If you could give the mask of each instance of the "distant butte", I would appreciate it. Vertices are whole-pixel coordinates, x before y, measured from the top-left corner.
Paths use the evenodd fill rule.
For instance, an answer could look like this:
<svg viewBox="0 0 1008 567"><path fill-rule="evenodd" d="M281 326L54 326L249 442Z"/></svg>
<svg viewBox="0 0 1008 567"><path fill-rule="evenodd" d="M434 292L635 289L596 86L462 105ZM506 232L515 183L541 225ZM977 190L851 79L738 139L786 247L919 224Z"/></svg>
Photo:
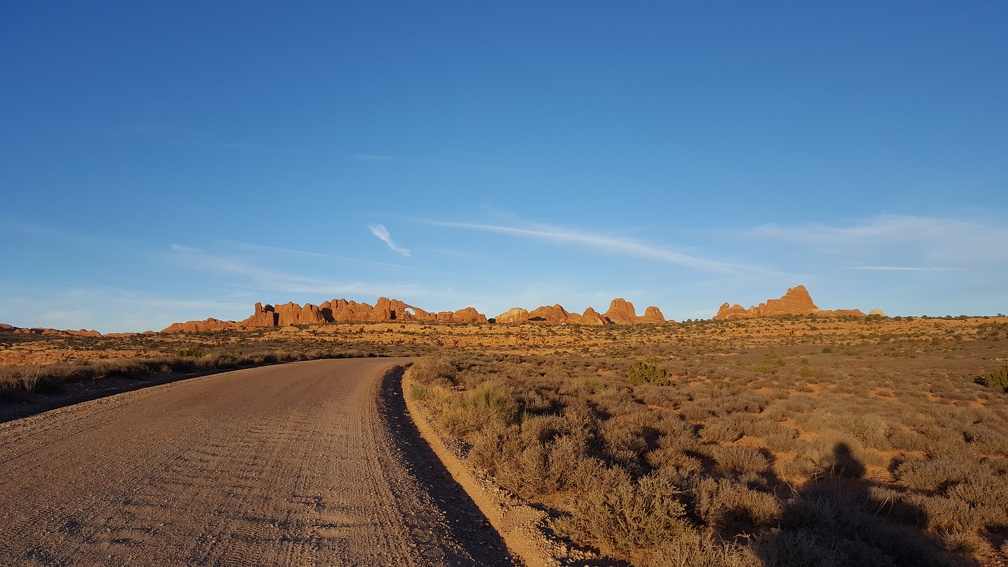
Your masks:
<svg viewBox="0 0 1008 567"><path fill-rule="evenodd" d="M718 312L712 319L716 320L730 320L791 315L802 315L819 314L827 316L865 316L863 312L857 309L823 310L818 308L813 301L807 289L802 284L789 289L780 299L769 299L757 306L752 306L747 309L738 304L730 305L726 302L722 304Z"/></svg>

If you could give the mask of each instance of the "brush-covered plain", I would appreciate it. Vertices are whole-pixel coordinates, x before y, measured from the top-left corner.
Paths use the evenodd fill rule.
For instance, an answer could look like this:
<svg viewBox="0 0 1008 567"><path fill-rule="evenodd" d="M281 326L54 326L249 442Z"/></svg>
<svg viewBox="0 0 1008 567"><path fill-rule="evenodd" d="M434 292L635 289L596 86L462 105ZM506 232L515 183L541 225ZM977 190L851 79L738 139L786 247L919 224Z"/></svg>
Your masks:
<svg viewBox="0 0 1008 567"><path fill-rule="evenodd" d="M738 321L690 321L678 324L617 326L347 324L172 335L148 334L119 337L56 337L3 335L0 342L0 399L21 403L35 395L56 395L67 384L115 375L204 371L323 357L404 355L419 357L409 372L415 386L409 392L445 431L461 439L468 459L503 487L550 514L549 529L573 547L593 552L604 562L637 565L998 565L1008 561L1008 383L1008 321L1004 318L911 318L802 316Z"/></svg>

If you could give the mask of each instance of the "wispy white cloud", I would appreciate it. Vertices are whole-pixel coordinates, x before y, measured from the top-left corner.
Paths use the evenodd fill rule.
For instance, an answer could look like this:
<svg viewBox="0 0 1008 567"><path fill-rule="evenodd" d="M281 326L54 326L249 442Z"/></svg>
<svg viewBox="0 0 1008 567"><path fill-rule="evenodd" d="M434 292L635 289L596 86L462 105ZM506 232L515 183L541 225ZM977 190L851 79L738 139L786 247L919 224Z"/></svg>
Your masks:
<svg viewBox="0 0 1008 567"><path fill-rule="evenodd" d="M910 271L989 270L992 266L1008 262L1008 247L1000 244L1008 241L1008 226L975 220L917 216L881 215L845 225L830 225L815 223L794 226L764 225L742 233L742 238L783 242L819 252L824 255L848 261L851 269L868 269Z"/></svg>
<svg viewBox="0 0 1008 567"><path fill-rule="evenodd" d="M410 257L411 253L409 249L396 245L394 241L392 240L389 232L385 226L381 224L373 224L368 226L369 230L378 238L387 244L389 248L393 251L403 255L403 256Z"/></svg>
<svg viewBox="0 0 1008 567"><path fill-rule="evenodd" d="M236 286L244 285L258 291L313 294L324 297L341 295L353 297L370 296L378 289L382 293L392 295L415 295L420 291L415 284L378 284L370 282L352 281L339 281L277 271L244 259L209 253L200 250L179 245L172 245L173 254L168 258L174 265L189 269L206 271L240 278Z"/></svg>
<svg viewBox="0 0 1008 567"><path fill-rule="evenodd" d="M609 254L634 257L674 264L702 271L721 273L735 273L760 271L754 267L691 255L668 248L610 235L594 234L552 226L538 225L523 227L457 222L430 222L431 225L495 233L542 241L560 245L571 245L585 247Z"/></svg>
<svg viewBox="0 0 1008 567"><path fill-rule="evenodd" d="M853 266L849 269L855 270L872 271L888 271L921 272L930 272L955 271L948 268L926 267L893 266Z"/></svg>

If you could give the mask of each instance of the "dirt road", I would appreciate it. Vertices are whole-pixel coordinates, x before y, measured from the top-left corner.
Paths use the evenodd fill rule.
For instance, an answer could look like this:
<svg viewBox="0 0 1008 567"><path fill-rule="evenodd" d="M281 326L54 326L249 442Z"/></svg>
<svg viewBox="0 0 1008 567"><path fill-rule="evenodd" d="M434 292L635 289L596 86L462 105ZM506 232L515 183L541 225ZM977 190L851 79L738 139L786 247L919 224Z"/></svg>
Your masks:
<svg viewBox="0 0 1008 567"><path fill-rule="evenodd" d="M399 362L393 358L307 362L236 371L143 389L68 407L0 425L0 565L513 565L502 541L421 440L405 414L396 377L385 373Z"/></svg>

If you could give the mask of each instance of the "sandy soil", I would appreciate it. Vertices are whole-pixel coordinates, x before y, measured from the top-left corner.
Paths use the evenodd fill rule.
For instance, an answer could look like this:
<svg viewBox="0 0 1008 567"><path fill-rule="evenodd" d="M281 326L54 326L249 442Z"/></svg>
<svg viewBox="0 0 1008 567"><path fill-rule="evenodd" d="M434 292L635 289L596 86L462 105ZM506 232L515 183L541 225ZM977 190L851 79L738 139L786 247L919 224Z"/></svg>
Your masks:
<svg viewBox="0 0 1008 567"><path fill-rule="evenodd" d="M401 359L344 359L271 366L196 378L119 394L0 424L0 561L3 565L253 565L512 565L518 563L469 498L450 477L411 424L394 386L399 376L389 372Z"/></svg>

